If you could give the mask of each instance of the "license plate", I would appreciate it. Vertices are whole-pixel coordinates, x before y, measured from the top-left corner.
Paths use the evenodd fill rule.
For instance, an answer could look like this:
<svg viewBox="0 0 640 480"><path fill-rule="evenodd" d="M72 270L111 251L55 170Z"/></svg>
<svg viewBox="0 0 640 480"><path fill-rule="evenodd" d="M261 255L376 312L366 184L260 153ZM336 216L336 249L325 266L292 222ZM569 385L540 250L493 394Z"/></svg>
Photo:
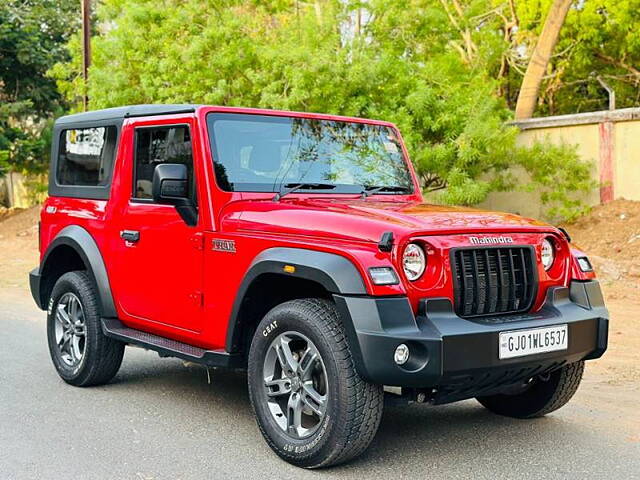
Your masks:
<svg viewBox="0 0 640 480"><path fill-rule="evenodd" d="M505 359L562 350L566 350L568 346L568 326L565 324L549 327L503 332L499 333L499 359Z"/></svg>

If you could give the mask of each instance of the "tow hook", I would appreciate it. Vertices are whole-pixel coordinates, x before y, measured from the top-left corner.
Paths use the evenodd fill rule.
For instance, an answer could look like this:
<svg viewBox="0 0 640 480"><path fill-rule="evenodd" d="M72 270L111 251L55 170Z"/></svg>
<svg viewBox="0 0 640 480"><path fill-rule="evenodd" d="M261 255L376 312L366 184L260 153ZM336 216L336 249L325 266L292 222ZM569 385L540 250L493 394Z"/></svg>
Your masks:
<svg viewBox="0 0 640 480"><path fill-rule="evenodd" d="M384 395L385 393L385 404L391 406L407 406L415 403L418 404L431 403L437 391L436 389L422 389L393 387L385 387Z"/></svg>

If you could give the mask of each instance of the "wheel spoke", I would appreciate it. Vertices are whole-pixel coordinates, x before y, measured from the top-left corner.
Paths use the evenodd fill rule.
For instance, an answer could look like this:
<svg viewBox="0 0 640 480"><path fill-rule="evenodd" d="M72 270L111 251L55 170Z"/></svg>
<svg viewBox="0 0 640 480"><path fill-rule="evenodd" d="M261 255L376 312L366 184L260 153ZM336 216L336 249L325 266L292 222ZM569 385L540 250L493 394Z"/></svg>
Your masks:
<svg viewBox="0 0 640 480"><path fill-rule="evenodd" d="M277 379L265 380L265 385L267 388L267 395L270 397L274 397L292 393L291 392L291 384L290 379L286 378L282 379Z"/></svg>
<svg viewBox="0 0 640 480"><path fill-rule="evenodd" d="M64 353L69 353L68 350L71 338L71 336L68 332L64 332L58 344L61 352Z"/></svg>
<svg viewBox="0 0 640 480"><path fill-rule="evenodd" d="M70 353L72 358L74 362L80 360L82 356L82 352L81 352L79 343L80 339L80 338L74 335L71 337L70 348Z"/></svg>
<svg viewBox="0 0 640 480"><path fill-rule="evenodd" d="M313 370L316 361L319 357L317 351L310 346L308 346L301 358L298 364L298 371L303 380L307 380L310 376Z"/></svg>
<svg viewBox="0 0 640 480"><path fill-rule="evenodd" d="M294 357L289 344L290 338L283 336L281 339L280 344L275 347L282 370L289 376L294 375L298 367L298 363Z"/></svg>
<svg viewBox="0 0 640 480"><path fill-rule="evenodd" d="M67 328L71 325L71 320L68 313L65 309L67 306L62 303L58 305L56 313L56 320L58 320L65 330Z"/></svg>
<svg viewBox="0 0 640 480"><path fill-rule="evenodd" d="M287 429L291 434L299 435L299 430L302 425L302 415L303 403L299 394L293 393L290 397L288 402L287 409Z"/></svg>
<svg viewBox="0 0 640 480"><path fill-rule="evenodd" d="M79 337L84 337L86 333L85 331L85 327L84 323L80 322L77 322L74 329L74 335L78 336Z"/></svg>
<svg viewBox="0 0 640 480"><path fill-rule="evenodd" d="M308 382L302 385L302 400L306 406L310 408L314 413L320 417L324 415L326 404L326 397L318 393L313 386L312 382Z"/></svg>
<svg viewBox="0 0 640 480"><path fill-rule="evenodd" d="M77 321L78 317L78 310L77 306L78 306L76 301L73 297L69 300L68 307L68 311L71 322L73 324Z"/></svg>

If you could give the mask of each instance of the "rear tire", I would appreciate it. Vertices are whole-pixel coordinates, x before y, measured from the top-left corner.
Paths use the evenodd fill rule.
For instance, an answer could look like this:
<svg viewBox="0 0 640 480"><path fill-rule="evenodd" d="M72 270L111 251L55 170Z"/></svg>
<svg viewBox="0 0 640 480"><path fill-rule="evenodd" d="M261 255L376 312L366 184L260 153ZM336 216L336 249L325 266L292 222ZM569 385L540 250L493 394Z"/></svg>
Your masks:
<svg viewBox="0 0 640 480"><path fill-rule="evenodd" d="M367 383L357 373L347 340L337 312L332 302L320 299L301 299L286 302L272 309L259 324L252 340L248 362L248 379L250 399L259 427L267 443L281 458L294 465L306 468L325 467L345 462L361 454L369 445L378 429L383 409L383 386ZM302 405L301 415L295 416L298 399ZM305 372L312 372L310 376L305 376Z"/></svg>
<svg viewBox="0 0 640 480"><path fill-rule="evenodd" d="M480 397L476 399L488 410L499 415L521 419L541 417L562 407L571 399L576 392L580 384L584 369L584 360L566 365L544 377L537 377L532 380L530 385L523 393L513 394L502 394Z"/></svg>
<svg viewBox="0 0 640 480"><path fill-rule="evenodd" d="M51 294L47 316L47 332L49 349L53 364L61 378L71 385L83 387L107 383L113 378L119 369L123 358L125 344L104 335L102 330L96 291L92 280L85 271L74 271L63 274L56 282Z"/></svg>

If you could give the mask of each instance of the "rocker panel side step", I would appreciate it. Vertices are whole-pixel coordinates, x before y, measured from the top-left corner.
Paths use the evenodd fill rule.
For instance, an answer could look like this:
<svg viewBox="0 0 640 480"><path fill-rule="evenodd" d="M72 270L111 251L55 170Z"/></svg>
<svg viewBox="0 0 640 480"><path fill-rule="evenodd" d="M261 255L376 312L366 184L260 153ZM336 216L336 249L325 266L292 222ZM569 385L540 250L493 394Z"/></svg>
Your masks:
<svg viewBox="0 0 640 480"><path fill-rule="evenodd" d="M155 351L162 357L175 357L212 367L233 368L246 368L242 355L237 354L230 354L222 350L207 350L174 340L127 327L119 320L115 318L102 318L101 322L103 331L105 335L121 341Z"/></svg>

